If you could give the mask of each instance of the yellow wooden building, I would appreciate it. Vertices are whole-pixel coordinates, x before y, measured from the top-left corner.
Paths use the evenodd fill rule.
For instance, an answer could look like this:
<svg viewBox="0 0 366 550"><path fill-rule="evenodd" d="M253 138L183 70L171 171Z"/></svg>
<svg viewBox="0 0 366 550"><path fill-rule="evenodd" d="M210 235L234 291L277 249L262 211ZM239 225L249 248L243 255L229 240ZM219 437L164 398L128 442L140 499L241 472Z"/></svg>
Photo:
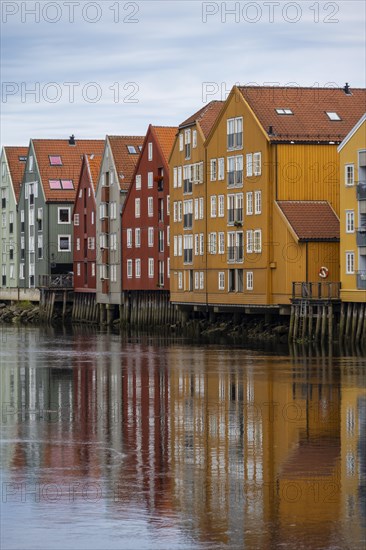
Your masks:
<svg viewBox="0 0 366 550"><path fill-rule="evenodd" d="M194 249L191 263L187 262L186 246L189 240L183 241L182 257L176 258L175 269L179 272L179 266L188 273L188 282L172 290L172 302L195 305L212 311L234 311L238 306L248 312L260 310L277 311L289 305L293 294L293 283L315 283L316 293L320 282L339 282L339 162L337 147L363 113L366 97L366 90L346 87L338 89L271 87L234 87L220 111L203 145L206 158L206 169L202 189L205 194L205 209L203 222L206 260L201 263L203 274L197 276ZM203 281L199 297L195 292L195 279ZM177 161L173 151L171 171ZM192 232L192 241L196 240L195 227ZM178 232L172 223L172 234Z"/></svg>
<svg viewBox="0 0 366 550"><path fill-rule="evenodd" d="M366 302L366 115L365 113L338 147L340 158L340 226L341 242L340 246L341 284L341 299L345 302Z"/></svg>

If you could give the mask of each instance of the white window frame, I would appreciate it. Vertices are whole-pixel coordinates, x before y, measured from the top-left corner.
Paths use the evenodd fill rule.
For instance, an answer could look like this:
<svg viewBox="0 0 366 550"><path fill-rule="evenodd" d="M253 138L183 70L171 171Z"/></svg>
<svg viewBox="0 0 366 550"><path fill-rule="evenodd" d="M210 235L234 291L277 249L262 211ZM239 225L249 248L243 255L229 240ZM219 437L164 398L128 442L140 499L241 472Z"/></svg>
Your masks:
<svg viewBox="0 0 366 550"><path fill-rule="evenodd" d="M346 164L345 167L345 185L348 187L354 186L354 179L355 175L354 164Z"/></svg>
<svg viewBox="0 0 366 550"><path fill-rule="evenodd" d="M353 275L355 272L355 255L354 251L346 251L346 274L350 274Z"/></svg>
<svg viewBox="0 0 366 550"><path fill-rule="evenodd" d="M218 195L218 204L217 213L217 217L224 217L225 215L225 196L223 195Z"/></svg>
<svg viewBox="0 0 366 550"><path fill-rule="evenodd" d="M140 248L141 246L141 229L137 227L135 229L135 246L136 248Z"/></svg>
<svg viewBox="0 0 366 550"><path fill-rule="evenodd" d="M257 215L261 214L262 199L260 190L256 190L254 193L254 202L255 206L254 210L256 216Z"/></svg>
<svg viewBox="0 0 366 550"><path fill-rule="evenodd" d="M216 218L217 214L217 196L215 195L211 195L210 200L210 214L211 218Z"/></svg>
<svg viewBox="0 0 366 550"><path fill-rule="evenodd" d="M148 278L153 278L154 276L154 258L148 258Z"/></svg>
<svg viewBox="0 0 366 550"><path fill-rule="evenodd" d="M153 180L154 182L153 176L153 172L148 172L148 179L147 186L149 189L153 188Z"/></svg>
<svg viewBox="0 0 366 550"><path fill-rule="evenodd" d="M247 272L246 273L246 290L251 291L253 290L254 286L254 279L253 272L249 271Z"/></svg>
<svg viewBox="0 0 366 550"><path fill-rule="evenodd" d="M126 233L127 248L132 248L133 244L133 235L132 228L127 228Z"/></svg>
<svg viewBox="0 0 366 550"><path fill-rule="evenodd" d="M153 209L153 197L151 196L149 197L148 198L148 217L153 217L154 214Z"/></svg>
<svg viewBox="0 0 366 550"><path fill-rule="evenodd" d="M133 277L133 264L132 259L127 259L126 266L127 274L127 278L130 279Z"/></svg>
<svg viewBox="0 0 366 550"><path fill-rule="evenodd" d="M217 179L217 160L216 158L210 160L210 181L216 181Z"/></svg>
<svg viewBox="0 0 366 550"><path fill-rule="evenodd" d="M346 233L354 233L355 231L355 214L354 210L346 210L345 215L346 213Z"/></svg>
<svg viewBox="0 0 366 550"><path fill-rule="evenodd" d="M253 155L252 153L248 153L247 155L246 153L246 176L248 177L252 177L253 175Z"/></svg>
<svg viewBox="0 0 366 550"><path fill-rule="evenodd" d="M148 160L151 161L152 161L153 157L153 144L152 142L148 142Z"/></svg>
<svg viewBox="0 0 366 550"><path fill-rule="evenodd" d="M218 159L218 181L221 181L225 179L225 159L222 157Z"/></svg>
<svg viewBox="0 0 366 550"><path fill-rule="evenodd" d="M225 253L225 232L219 232L218 235L218 254L222 255L223 254Z"/></svg>
<svg viewBox="0 0 366 550"><path fill-rule="evenodd" d="M71 208L69 207L58 207L58 224L61 225L69 225L71 222ZM68 221L64 222L60 220L60 215L61 211L67 211L68 213Z"/></svg>
<svg viewBox="0 0 366 550"><path fill-rule="evenodd" d="M79 226L80 220L80 215L77 213L75 213L74 216L74 226ZM38 210L40 210L39 208Z"/></svg>
<svg viewBox="0 0 366 550"><path fill-rule="evenodd" d="M253 155L253 170L254 176L260 176L261 174L261 152L255 152Z"/></svg>
<svg viewBox="0 0 366 550"><path fill-rule="evenodd" d="M137 279L141 278L141 260L140 258L136 258L135 261L135 278Z"/></svg>
<svg viewBox="0 0 366 550"><path fill-rule="evenodd" d="M154 245L154 227L148 227L148 247L153 247Z"/></svg>
<svg viewBox="0 0 366 550"><path fill-rule="evenodd" d="M140 198L135 198L135 218L140 218L141 212L141 203Z"/></svg>
<svg viewBox="0 0 366 550"><path fill-rule="evenodd" d="M72 248L71 247L71 235L58 235L58 252L64 252L66 253L71 252ZM69 245L68 249L61 249L60 247L60 243L62 238L67 238L69 243Z"/></svg>
<svg viewBox="0 0 366 550"><path fill-rule="evenodd" d="M225 272L223 271L219 272L218 273L218 290L225 290Z"/></svg>
<svg viewBox="0 0 366 550"><path fill-rule="evenodd" d="M135 186L136 190L141 190L141 174L137 174L135 180Z"/></svg>
<svg viewBox="0 0 366 550"><path fill-rule="evenodd" d="M254 252L257 253L261 253L262 251L262 233L261 229L257 229L253 231L253 242Z"/></svg>

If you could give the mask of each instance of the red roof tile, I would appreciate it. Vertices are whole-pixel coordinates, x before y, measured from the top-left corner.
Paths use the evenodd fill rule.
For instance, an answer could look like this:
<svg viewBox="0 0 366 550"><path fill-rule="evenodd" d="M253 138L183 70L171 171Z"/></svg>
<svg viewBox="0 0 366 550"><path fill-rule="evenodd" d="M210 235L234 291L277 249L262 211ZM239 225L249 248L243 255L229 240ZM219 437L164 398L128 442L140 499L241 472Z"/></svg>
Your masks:
<svg viewBox="0 0 366 550"><path fill-rule="evenodd" d="M169 159L174 142L178 129L177 127L172 127L152 126L154 133L155 131L156 138L159 143L162 150L163 155L167 164Z"/></svg>
<svg viewBox="0 0 366 550"><path fill-rule="evenodd" d="M68 140L36 139L32 141L45 195L47 202L74 202L79 179L83 155L102 154L104 149L104 140L75 140L75 145L70 145ZM49 180L56 180L59 179L72 180L74 185L74 190L50 189ZM62 166L50 166L49 157L50 155L61 156Z"/></svg>
<svg viewBox="0 0 366 550"><path fill-rule="evenodd" d="M128 190L131 183L135 167L139 158L140 154L138 147L143 145L144 140L144 136L106 136L110 144L120 186L121 190ZM128 150L128 145L132 145L136 148L137 154L131 154Z"/></svg>
<svg viewBox="0 0 366 550"><path fill-rule="evenodd" d="M86 157L86 162L88 163L90 176L91 176L91 182L93 186L95 193L97 187L100 169L100 168L102 161L103 155L85 155Z"/></svg>
<svg viewBox="0 0 366 550"><path fill-rule="evenodd" d="M225 102L215 100L210 102L183 122L179 127L180 128L186 127L194 124L199 123L203 132L204 136L207 137L219 114Z"/></svg>
<svg viewBox="0 0 366 550"><path fill-rule="evenodd" d="M336 241L340 239L340 224L339 219L329 203L326 201L276 201L278 206L287 220L289 224L300 241Z"/></svg>
<svg viewBox="0 0 366 550"><path fill-rule="evenodd" d="M18 157L27 157L28 151L28 147L9 146L5 146L4 148L7 161L10 173L12 183L17 204L19 200L21 186L23 178L24 170L26 165L26 161L20 161Z"/></svg>
<svg viewBox="0 0 366 550"><path fill-rule="evenodd" d="M264 130L268 133L271 125L274 132L269 136L272 141L341 141L354 126L366 110L366 89L356 89L350 88L350 95L346 94L343 88L265 87L238 87L239 90L258 118ZM333 121L327 116L326 112L334 112L338 114L341 120ZM277 114L276 109L290 109L294 114Z"/></svg>

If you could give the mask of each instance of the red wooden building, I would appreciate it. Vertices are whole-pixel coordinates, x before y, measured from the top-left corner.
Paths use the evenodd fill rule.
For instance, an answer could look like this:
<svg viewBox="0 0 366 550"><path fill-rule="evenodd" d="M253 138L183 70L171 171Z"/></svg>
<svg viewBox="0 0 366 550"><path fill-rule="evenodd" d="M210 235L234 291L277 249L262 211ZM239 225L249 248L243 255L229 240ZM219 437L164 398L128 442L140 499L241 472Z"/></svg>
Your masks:
<svg viewBox="0 0 366 550"><path fill-rule="evenodd" d="M95 193L102 159L102 155L83 155L83 159L73 212L74 237L73 250L74 282L74 289L76 293L96 293L96 204Z"/></svg>
<svg viewBox="0 0 366 550"><path fill-rule="evenodd" d="M122 286L125 291L138 290L169 290L170 267L169 262L169 246L170 242L169 227L169 173L168 160L177 131L176 127L162 127L150 125L148 129L122 213Z"/></svg>

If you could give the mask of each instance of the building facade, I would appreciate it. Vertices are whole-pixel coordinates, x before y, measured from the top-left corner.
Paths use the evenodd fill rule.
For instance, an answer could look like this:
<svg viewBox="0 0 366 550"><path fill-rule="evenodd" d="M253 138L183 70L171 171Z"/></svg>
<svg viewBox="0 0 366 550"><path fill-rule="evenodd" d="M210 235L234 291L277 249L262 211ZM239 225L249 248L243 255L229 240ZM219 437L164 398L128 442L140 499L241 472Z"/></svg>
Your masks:
<svg viewBox="0 0 366 550"><path fill-rule="evenodd" d="M168 161L177 130L175 127L161 127L150 125L148 129L130 188L124 206L122 214L122 256L123 260L122 281L124 290L169 290L170 274L169 254L170 242L170 192L169 169Z"/></svg>
<svg viewBox="0 0 366 550"><path fill-rule="evenodd" d="M72 219L74 228L73 243L73 256L74 288L75 292L91 292L95 294L96 290L96 207L95 192L98 179L102 156L100 155L84 155L79 182L77 189Z"/></svg>
<svg viewBox="0 0 366 550"><path fill-rule="evenodd" d="M121 268L122 264L121 251L121 212L143 144L144 136L106 136L104 150L96 193L96 203L97 211L96 224L97 270L96 274L97 302L104 305L101 310L104 314L106 305L111 318L115 305L120 306L122 302L122 275Z"/></svg>
<svg viewBox="0 0 366 550"><path fill-rule="evenodd" d="M340 198L341 208L340 212L341 230L341 246L340 253L341 275L341 299L345 302L366 302L366 115L365 113L342 142L338 149L340 156Z"/></svg>
<svg viewBox="0 0 366 550"><path fill-rule="evenodd" d="M105 142L98 140L76 140L72 135L69 140L30 140L24 177L19 200L18 219L20 237L19 286L23 288L34 288L45 285L49 276L73 272L73 254L72 250L73 234L72 214L82 161L83 154L101 154Z"/></svg>
<svg viewBox="0 0 366 550"><path fill-rule="evenodd" d="M3 147L1 154L1 179L0 183L1 215L0 233L1 255L1 274L0 285L1 289L16 289L19 285L18 256L18 233L17 214L20 191L27 155L27 147Z"/></svg>

